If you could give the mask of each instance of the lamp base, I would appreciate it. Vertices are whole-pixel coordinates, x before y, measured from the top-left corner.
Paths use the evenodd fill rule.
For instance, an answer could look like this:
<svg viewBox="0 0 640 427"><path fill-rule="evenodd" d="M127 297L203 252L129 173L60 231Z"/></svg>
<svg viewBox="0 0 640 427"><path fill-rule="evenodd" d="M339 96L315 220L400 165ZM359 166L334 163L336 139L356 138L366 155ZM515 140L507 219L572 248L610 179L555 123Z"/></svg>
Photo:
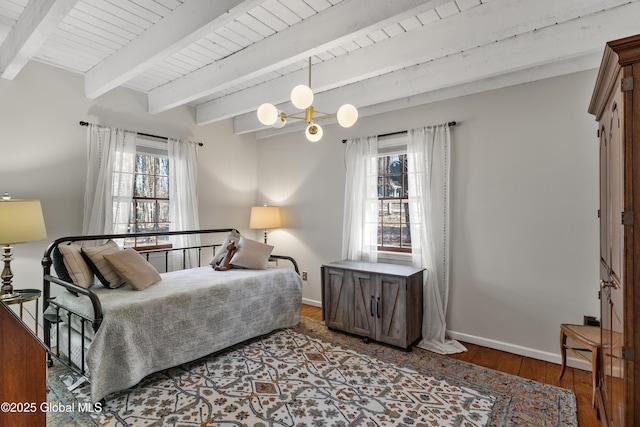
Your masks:
<svg viewBox="0 0 640 427"><path fill-rule="evenodd" d="M10 267L10 263L13 258L11 253L12 247L8 245L3 247L3 256L2 260L4 263L4 268L1 275L2 283L0 290L0 298L3 299L13 298L18 295L14 293L12 283L13 274Z"/></svg>
<svg viewBox="0 0 640 427"><path fill-rule="evenodd" d="M11 292L13 293L0 294L0 300L6 300L16 298L20 296L20 294Z"/></svg>

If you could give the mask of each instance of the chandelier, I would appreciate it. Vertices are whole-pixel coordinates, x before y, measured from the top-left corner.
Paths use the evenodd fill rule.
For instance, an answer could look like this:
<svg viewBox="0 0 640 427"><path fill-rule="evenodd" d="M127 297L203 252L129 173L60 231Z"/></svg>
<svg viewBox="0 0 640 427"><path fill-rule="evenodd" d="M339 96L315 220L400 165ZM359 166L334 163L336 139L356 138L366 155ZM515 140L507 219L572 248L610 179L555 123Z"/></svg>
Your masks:
<svg viewBox="0 0 640 427"><path fill-rule="evenodd" d="M343 127L347 128L352 126L358 119L358 111L353 105L349 104L342 105L335 114L316 111L312 105L314 96L311 86L311 58L309 58L308 85L299 85L293 88L290 96L291 102L295 107L305 111L288 115L282 111L278 110L273 104L267 103L261 104L257 111L258 120L264 125L276 128L282 128L286 123L288 119L305 120L308 125L305 131L305 135L308 140L312 142L317 142L322 138L323 134L322 127L313 121L328 118L336 118L339 124Z"/></svg>

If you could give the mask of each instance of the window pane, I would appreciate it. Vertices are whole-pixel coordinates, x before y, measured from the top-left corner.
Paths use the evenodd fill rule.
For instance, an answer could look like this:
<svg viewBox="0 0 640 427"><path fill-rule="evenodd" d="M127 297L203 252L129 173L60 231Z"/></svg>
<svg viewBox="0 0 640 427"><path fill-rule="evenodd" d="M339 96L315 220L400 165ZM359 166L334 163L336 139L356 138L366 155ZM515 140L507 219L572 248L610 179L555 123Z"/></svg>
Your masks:
<svg viewBox="0 0 640 427"><path fill-rule="evenodd" d="M136 221L139 225L142 223L151 223L153 224L156 220L156 201L137 201L136 208Z"/></svg>
<svg viewBox="0 0 640 427"><path fill-rule="evenodd" d="M155 198L169 198L169 178L167 177L156 176L155 178L156 182L155 187Z"/></svg>
<svg viewBox="0 0 640 427"><path fill-rule="evenodd" d="M383 201L381 216L382 230L382 245L385 246L400 247L400 233L401 203L398 201Z"/></svg>
<svg viewBox="0 0 640 427"><path fill-rule="evenodd" d="M410 229L409 225L402 225L401 228L402 236L401 234L402 244L401 246L404 248L411 248L411 238Z"/></svg>
<svg viewBox="0 0 640 427"><path fill-rule="evenodd" d="M155 161L156 167L155 173L158 175L168 176L169 174L169 159L165 157L155 157Z"/></svg>
<svg viewBox="0 0 640 427"><path fill-rule="evenodd" d="M168 223L169 221L169 202L167 201L158 201L157 209L157 220L160 224L160 222L164 222Z"/></svg>
<svg viewBox="0 0 640 427"><path fill-rule="evenodd" d="M400 222L404 224L408 224L410 223L409 212L409 205L408 200L402 200L401 203L402 207L401 205L402 210L401 213Z"/></svg>
<svg viewBox="0 0 640 427"><path fill-rule="evenodd" d="M385 182L385 187L386 191L385 193L385 197L402 197L403 193L401 175L387 175Z"/></svg>
<svg viewBox="0 0 640 427"><path fill-rule="evenodd" d="M153 156L146 154L137 154L136 159L136 173L149 174L153 174L153 167L154 165Z"/></svg>
<svg viewBox="0 0 640 427"><path fill-rule="evenodd" d="M403 166L402 157L404 156L397 155L393 155L388 157L388 161L386 173L389 174L399 174L402 170L402 164Z"/></svg>
<svg viewBox="0 0 640 427"><path fill-rule="evenodd" d="M147 175L136 175L135 182L134 197L145 197L143 198L153 197L153 190L152 185L151 176Z"/></svg>

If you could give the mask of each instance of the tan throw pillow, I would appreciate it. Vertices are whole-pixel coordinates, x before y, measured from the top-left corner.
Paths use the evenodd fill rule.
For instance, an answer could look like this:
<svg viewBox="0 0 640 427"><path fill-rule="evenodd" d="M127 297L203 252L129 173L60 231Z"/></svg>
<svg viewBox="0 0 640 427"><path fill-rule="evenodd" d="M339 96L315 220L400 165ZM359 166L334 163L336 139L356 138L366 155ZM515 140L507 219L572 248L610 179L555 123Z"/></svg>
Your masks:
<svg viewBox="0 0 640 427"><path fill-rule="evenodd" d="M110 240L102 246L82 248L82 252L89 266L98 279L105 287L113 289L120 287L123 283L123 281L118 274L104 258L105 255L115 253L121 250L113 240Z"/></svg>
<svg viewBox="0 0 640 427"><path fill-rule="evenodd" d="M136 290L142 290L161 280L161 277L155 268L141 255L134 248L128 248L121 251L103 255L106 260L115 270L122 279Z"/></svg>
<svg viewBox="0 0 640 427"><path fill-rule="evenodd" d="M87 289L93 285L93 274L82 255L80 245L71 243L71 244L57 246L63 258L63 262L71 279L72 283L80 287Z"/></svg>
<svg viewBox="0 0 640 427"><path fill-rule="evenodd" d="M238 249L231 259L231 265L251 269L266 269L273 249L273 246L241 237L237 245Z"/></svg>

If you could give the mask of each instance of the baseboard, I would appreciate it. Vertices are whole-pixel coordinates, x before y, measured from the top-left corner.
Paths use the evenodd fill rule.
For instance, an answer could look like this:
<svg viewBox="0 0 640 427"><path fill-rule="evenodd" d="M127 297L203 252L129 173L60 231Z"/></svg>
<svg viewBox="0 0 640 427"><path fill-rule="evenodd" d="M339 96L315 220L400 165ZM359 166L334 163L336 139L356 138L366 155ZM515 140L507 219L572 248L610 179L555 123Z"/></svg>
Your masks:
<svg viewBox="0 0 640 427"><path fill-rule="evenodd" d="M306 298L302 298L302 303L307 305L321 308L322 306L321 302L319 301L313 300Z"/></svg>
<svg viewBox="0 0 640 427"><path fill-rule="evenodd" d="M452 331L448 331L448 335L452 338L461 341L511 353L561 365L561 357L560 353L552 353L508 343L490 339ZM572 356L573 352L567 352L567 366L584 370L591 372L591 364L585 360L578 357Z"/></svg>

